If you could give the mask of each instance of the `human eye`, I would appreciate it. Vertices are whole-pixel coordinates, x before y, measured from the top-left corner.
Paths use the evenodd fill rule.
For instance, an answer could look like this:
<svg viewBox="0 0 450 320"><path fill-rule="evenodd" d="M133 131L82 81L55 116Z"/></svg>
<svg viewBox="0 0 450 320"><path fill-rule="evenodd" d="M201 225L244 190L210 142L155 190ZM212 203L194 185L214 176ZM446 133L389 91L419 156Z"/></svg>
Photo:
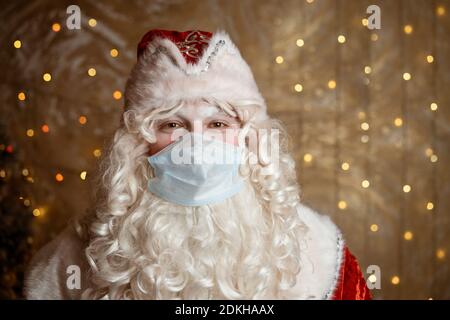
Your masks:
<svg viewBox="0 0 450 320"><path fill-rule="evenodd" d="M229 127L229 124L227 122L220 120L214 120L209 123L209 128L213 128L218 129L222 128Z"/></svg>
<svg viewBox="0 0 450 320"><path fill-rule="evenodd" d="M182 123L178 121L171 120L163 122L157 127L162 131L170 131L178 129L184 127L183 123Z"/></svg>

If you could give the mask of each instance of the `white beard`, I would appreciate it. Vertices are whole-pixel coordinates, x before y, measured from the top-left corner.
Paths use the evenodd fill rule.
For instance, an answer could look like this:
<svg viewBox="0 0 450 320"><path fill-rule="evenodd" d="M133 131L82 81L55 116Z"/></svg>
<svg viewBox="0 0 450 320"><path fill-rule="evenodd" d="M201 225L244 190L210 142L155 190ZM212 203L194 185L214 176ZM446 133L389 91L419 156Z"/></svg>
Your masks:
<svg viewBox="0 0 450 320"><path fill-rule="evenodd" d="M289 270L299 253L297 237L288 237L287 232L274 223L274 219L269 210L263 208L253 187L247 182L245 188L238 194L219 204L196 207L180 206L161 200L149 192L145 193L139 206L131 211L118 225L113 237L100 237L93 240L88 249L94 257L98 271L94 273L92 280L95 285L84 293L85 297L102 296L113 299L276 299L281 289L292 282L293 273L281 274L280 269ZM273 243L281 241L286 244L286 249L281 252L274 252ZM299 228L295 228L295 236Z"/></svg>

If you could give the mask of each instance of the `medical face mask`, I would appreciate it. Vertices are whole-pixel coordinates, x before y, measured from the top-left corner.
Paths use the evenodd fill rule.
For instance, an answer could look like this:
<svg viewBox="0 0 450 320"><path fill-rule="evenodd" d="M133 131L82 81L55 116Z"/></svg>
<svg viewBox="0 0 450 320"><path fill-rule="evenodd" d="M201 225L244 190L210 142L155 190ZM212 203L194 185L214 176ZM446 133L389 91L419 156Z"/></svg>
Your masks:
<svg viewBox="0 0 450 320"><path fill-rule="evenodd" d="M221 202L241 191L244 184L238 170L242 155L242 148L198 133L188 133L179 139L148 158L149 163L154 169L155 177L150 179L148 183L148 189L157 196L170 202L187 206L197 206Z"/></svg>

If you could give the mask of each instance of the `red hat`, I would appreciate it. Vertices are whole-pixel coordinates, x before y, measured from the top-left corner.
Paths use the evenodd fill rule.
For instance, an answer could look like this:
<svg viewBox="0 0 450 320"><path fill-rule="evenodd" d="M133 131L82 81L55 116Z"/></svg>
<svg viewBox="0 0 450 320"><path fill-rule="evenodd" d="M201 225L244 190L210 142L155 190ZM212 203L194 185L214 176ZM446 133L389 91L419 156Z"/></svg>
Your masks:
<svg viewBox="0 0 450 320"><path fill-rule="evenodd" d="M259 91L250 68L241 55L238 49L233 43L227 33L220 31L214 33L197 30L192 30L183 32L155 29L147 32L139 42L137 52L138 60L129 78L125 95L125 103L127 109L155 108L168 102L176 102L184 99L199 98L211 98L230 103L236 106L250 104L258 106L258 118L267 118L265 101Z"/></svg>

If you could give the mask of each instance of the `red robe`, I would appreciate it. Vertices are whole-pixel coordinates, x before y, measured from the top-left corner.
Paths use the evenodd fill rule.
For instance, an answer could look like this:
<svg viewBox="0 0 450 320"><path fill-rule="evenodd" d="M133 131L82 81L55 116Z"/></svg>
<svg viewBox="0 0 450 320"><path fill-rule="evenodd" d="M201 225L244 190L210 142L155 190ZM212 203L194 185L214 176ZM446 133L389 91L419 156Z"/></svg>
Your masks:
<svg viewBox="0 0 450 320"><path fill-rule="evenodd" d="M349 250L347 246L344 247L343 259L340 270L338 282L332 298L334 300L371 300L372 298L370 291L366 285L366 281L363 276L362 272L356 259Z"/></svg>

